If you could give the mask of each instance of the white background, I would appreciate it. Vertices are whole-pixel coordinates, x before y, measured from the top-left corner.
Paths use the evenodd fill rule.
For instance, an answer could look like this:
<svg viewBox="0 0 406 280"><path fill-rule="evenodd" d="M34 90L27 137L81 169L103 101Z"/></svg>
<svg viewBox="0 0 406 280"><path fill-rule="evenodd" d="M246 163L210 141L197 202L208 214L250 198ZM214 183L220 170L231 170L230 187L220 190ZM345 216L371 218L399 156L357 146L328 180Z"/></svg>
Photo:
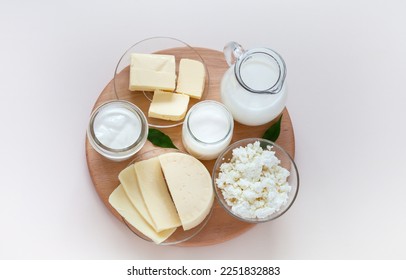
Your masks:
<svg viewBox="0 0 406 280"><path fill-rule="evenodd" d="M406 147L406 96L406 2L401 0L371 1L275 1L188 1L184 0L158 1L135 0L119 1L22 1L0 0L0 119L1 123L0 154L0 259L359 259L406 259ZM239 237L225 243L207 247L191 248L156 246L140 240L115 219L97 196L88 173L85 156L85 132L90 112L97 97L112 77L116 63L124 50L137 41L158 35L176 37L192 45L221 50L226 42L233 40L248 48L262 46L270 47L281 53L287 63L289 91L288 109L294 126L296 141L296 160L301 176L301 187L297 201L288 213L274 222L259 225Z"/></svg>

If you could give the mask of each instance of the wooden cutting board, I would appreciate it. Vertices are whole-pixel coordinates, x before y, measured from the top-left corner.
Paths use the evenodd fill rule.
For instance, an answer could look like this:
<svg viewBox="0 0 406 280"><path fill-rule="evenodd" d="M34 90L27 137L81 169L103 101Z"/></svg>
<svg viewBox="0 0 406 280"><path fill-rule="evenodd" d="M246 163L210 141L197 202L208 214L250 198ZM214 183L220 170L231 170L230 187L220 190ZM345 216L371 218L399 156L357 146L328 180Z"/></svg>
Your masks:
<svg viewBox="0 0 406 280"><path fill-rule="evenodd" d="M175 246L200 246L211 245L227 241L244 233L255 225L239 221L231 216L215 201L211 218L205 228L197 235L193 238ZM96 190L99 196L109 210L122 222L122 217L109 205L108 198L112 191L119 185L118 174L123 169L130 163L132 159L121 162L113 162L106 159L97 153L86 139L86 155L89 172ZM209 84L209 89L205 98L220 101L220 85L223 74L228 68L222 52L204 48L195 48L204 60L210 77ZM289 114L286 108L284 108L280 136L276 142L281 146L294 158L295 150L294 132ZM272 125L272 122L261 126L251 127L243 125L235 122L234 133L232 142L246 138L257 137L261 137L266 130ZM109 100L116 99L114 91L114 82L112 79L101 93L95 104L94 108ZM170 136L174 143L180 150L184 150L181 138L181 126L159 129ZM128 91L120 94L119 98L134 102L138 107L145 107L149 101L147 98L134 100L134 94ZM145 152L155 148L148 140L146 144L139 153ZM118 75L116 82L125 84L128 79L127 75ZM210 161L202 161L211 173L215 160ZM171 52L181 52L186 50L171 50Z"/></svg>

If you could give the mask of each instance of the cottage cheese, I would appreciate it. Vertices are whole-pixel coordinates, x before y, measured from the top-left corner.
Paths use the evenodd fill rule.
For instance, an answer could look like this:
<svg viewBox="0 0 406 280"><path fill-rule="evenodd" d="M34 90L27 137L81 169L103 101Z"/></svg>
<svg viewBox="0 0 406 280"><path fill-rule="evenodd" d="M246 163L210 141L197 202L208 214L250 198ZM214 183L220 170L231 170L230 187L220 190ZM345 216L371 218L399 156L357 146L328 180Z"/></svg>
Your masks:
<svg viewBox="0 0 406 280"><path fill-rule="evenodd" d="M230 161L221 165L219 174L216 180L217 187L220 188L226 202L230 206L233 213L243 218L254 219L263 219L280 210L281 206L285 205L288 200L288 195L292 187L288 184L287 179L290 174L288 170L280 166L280 161L276 156L270 145L264 150L260 145L260 141L255 142L244 147L235 148L232 152L232 157Z"/></svg>

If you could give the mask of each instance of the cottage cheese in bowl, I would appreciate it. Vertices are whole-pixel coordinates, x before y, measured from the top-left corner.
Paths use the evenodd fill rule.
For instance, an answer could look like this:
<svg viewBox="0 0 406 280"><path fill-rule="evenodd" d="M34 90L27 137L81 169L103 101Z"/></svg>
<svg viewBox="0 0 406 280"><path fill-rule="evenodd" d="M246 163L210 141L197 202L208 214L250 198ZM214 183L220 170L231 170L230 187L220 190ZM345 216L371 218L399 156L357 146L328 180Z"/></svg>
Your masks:
<svg viewBox="0 0 406 280"><path fill-rule="evenodd" d="M249 222L262 222L274 219L286 212L293 202L296 196L298 188L298 176L296 166L291 158L283 149L272 142L262 139L247 139L236 142L232 145L222 154L216 162L213 174L213 182L216 193L221 205L234 216L242 220Z"/></svg>

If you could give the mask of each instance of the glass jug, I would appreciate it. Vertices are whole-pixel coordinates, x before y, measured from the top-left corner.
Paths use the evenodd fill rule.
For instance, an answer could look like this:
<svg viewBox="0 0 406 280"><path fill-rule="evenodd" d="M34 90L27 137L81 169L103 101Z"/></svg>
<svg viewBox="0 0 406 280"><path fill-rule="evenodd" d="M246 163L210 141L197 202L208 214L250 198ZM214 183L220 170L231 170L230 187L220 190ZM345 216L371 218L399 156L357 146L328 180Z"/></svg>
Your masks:
<svg viewBox="0 0 406 280"><path fill-rule="evenodd" d="M280 55L274 51L268 48L256 48L245 51L237 42L230 42L224 48L225 59L230 67L223 76L221 83L221 101L229 110L232 114L234 119L241 124L253 126L261 125L269 122L275 119L283 110L286 104L287 96L286 84L285 80L286 76L286 66L284 61Z"/></svg>

